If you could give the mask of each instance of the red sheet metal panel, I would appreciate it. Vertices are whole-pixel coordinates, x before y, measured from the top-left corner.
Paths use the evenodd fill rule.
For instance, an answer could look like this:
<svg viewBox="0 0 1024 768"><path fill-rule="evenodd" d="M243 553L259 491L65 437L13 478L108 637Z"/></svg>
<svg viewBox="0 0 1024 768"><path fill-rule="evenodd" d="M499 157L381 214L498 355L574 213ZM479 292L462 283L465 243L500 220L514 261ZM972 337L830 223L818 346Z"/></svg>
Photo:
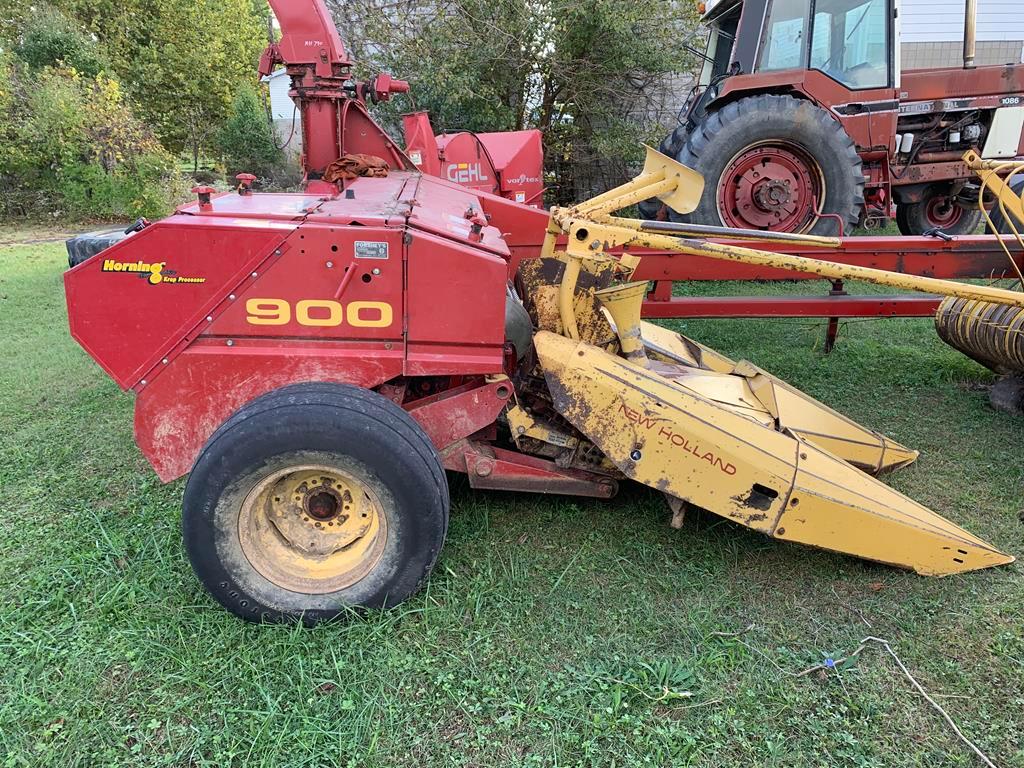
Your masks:
<svg viewBox="0 0 1024 768"><path fill-rule="evenodd" d="M964 99L977 99L968 105L972 108L1000 105L1003 98L1024 92L1024 64L1012 64L984 66L967 69L961 67L953 67L906 71L901 74L901 91L906 94L902 99L904 104L921 101L932 100L939 102L924 113L946 109L946 102ZM983 100L985 96L993 97L988 101Z"/></svg>
<svg viewBox="0 0 1024 768"><path fill-rule="evenodd" d="M464 243L471 243L477 249L482 248L505 257L509 256L509 250L500 229L478 219L486 213L484 206L475 192L455 184L441 182L431 177L424 176L419 179L419 186L416 192L416 202L409 217L409 224L413 227Z"/></svg>
<svg viewBox="0 0 1024 768"><path fill-rule="evenodd" d="M138 446L165 483L190 471L202 447L220 424L247 402L276 389L297 382L317 381L345 383L368 388L375 387L401 374L403 350L380 343L342 346L325 342L277 341L239 339L229 348L224 340L209 339L194 343L138 392L135 411L135 435Z"/></svg>
<svg viewBox="0 0 1024 768"><path fill-rule="evenodd" d="M321 339L336 342L376 340L401 347L403 335L404 248L401 229L381 227L334 227L318 223L305 223L288 240L286 253L262 270L238 292L236 298L204 331L204 335L225 338Z"/></svg>
<svg viewBox="0 0 1024 768"><path fill-rule="evenodd" d="M122 388L130 388L184 340L192 337L206 316L281 246L286 237L296 228L292 223L248 219L242 227L227 219L176 215L148 227L66 272L64 276L72 335Z"/></svg>
<svg viewBox="0 0 1024 768"><path fill-rule="evenodd" d="M512 394L511 382L503 378L497 381L485 382L478 380L414 402L407 406L408 413L418 422L439 452L456 442L469 437L493 424Z"/></svg>
<svg viewBox="0 0 1024 768"><path fill-rule="evenodd" d="M421 232L410 231L407 259L407 375L476 374L501 372L503 365L504 331L504 299L508 265L504 259L480 249Z"/></svg>
<svg viewBox="0 0 1024 768"><path fill-rule="evenodd" d="M366 177L348 181L341 196L326 200L311 214L310 219L343 227L357 221L362 226L401 226L412 209L420 175L394 171L386 177Z"/></svg>
<svg viewBox="0 0 1024 768"><path fill-rule="evenodd" d="M177 212L194 215L213 216L237 219L236 224L246 226L242 221L251 218L293 221L299 221L323 203L323 197L315 194L283 193L267 193L240 195L233 192L224 192L211 197L211 209L200 212L197 202L193 201L179 207Z"/></svg>

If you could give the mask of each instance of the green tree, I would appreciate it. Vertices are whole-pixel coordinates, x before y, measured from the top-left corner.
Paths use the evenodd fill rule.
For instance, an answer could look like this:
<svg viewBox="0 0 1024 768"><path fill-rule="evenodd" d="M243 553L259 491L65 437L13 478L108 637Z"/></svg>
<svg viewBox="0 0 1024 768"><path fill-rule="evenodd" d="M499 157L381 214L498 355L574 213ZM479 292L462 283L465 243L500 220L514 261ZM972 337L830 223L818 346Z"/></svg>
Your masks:
<svg viewBox="0 0 1024 768"><path fill-rule="evenodd" d="M252 173L262 178L272 178L284 161L283 153L277 146L265 110L255 89L249 85L241 89L234 99L229 117L217 134L217 147L229 177L241 172Z"/></svg>
<svg viewBox="0 0 1024 768"><path fill-rule="evenodd" d="M51 8L43 7L31 15L26 22L15 48L16 55L31 66L38 69L47 66L65 66L92 78L108 67L98 43L78 25L62 13Z"/></svg>
<svg viewBox="0 0 1024 768"><path fill-rule="evenodd" d="M139 50L152 40L150 22L159 15L160 0L50 0L51 4L70 18L74 19L102 44L114 69L125 82L129 82L132 63Z"/></svg>
<svg viewBox="0 0 1024 768"><path fill-rule="evenodd" d="M181 190L173 159L135 115L118 81L102 72L94 77L65 66L33 66L9 53L0 52L0 189L0 215L38 216L49 212L77 218L122 220L142 215L155 216L165 214Z"/></svg>
<svg viewBox="0 0 1024 768"><path fill-rule="evenodd" d="M640 156L640 140L655 140L674 111L663 108L664 101L679 103L671 94L673 75L688 72L694 63L686 45L693 42L697 21L693 3L675 0L327 0L363 76L381 68L411 81L416 104L430 111L435 125L443 129L510 130L534 127L543 130L547 163L561 178L560 200L571 200L622 182ZM393 130L395 114L409 105L401 102L380 111Z"/></svg>
<svg viewBox="0 0 1024 768"><path fill-rule="evenodd" d="M222 123L226 119L235 93L245 83L254 83L256 62L265 44L268 5L260 0L55 0L61 9L84 24L104 45L115 71L130 93L141 117L154 128L165 147L177 154L188 149L196 162L211 146Z"/></svg>

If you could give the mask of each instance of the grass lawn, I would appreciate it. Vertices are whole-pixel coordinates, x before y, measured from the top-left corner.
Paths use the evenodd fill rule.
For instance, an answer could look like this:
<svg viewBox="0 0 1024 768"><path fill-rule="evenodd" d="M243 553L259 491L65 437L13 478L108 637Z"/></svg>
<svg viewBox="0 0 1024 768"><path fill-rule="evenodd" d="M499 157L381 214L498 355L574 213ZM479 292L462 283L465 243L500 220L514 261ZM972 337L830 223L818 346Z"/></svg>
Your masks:
<svg viewBox="0 0 1024 768"><path fill-rule="evenodd" d="M472 491L454 476L449 540L427 589L397 610L315 629L246 626L212 603L193 576L180 546L179 510L183 481L162 486L132 443L132 397L121 392L68 336L61 279L65 249L51 232L0 229L0 766L512 766L516 765L869 766L973 766L981 764L900 674L890 656L871 648L841 672L794 676L826 656L851 651L866 634L883 637L964 730L1001 768L1024 765L1024 576L1019 565L936 580L764 538L712 515L690 514L682 531L671 531L662 498L642 488L627 488L611 503ZM747 357L856 419L922 451L919 463L890 477L895 486L1005 550L1024 556L1021 449L1024 421L993 412L986 403L989 373L939 343L928 320L848 322L833 355L822 355L822 321L746 321L680 322L678 328L735 357ZM728 286L729 291L806 291L810 286Z"/></svg>

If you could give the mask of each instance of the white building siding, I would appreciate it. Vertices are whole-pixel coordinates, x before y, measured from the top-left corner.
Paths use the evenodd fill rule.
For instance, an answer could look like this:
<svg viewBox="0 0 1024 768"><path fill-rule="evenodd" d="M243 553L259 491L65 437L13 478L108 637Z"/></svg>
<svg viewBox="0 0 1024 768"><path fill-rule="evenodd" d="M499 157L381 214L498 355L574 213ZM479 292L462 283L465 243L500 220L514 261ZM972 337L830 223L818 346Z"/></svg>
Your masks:
<svg viewBox="0 0 1024 768"><path fill-rule="evenodd" d="M263 78L263 82L267 83L271 115L275 132L278 142L282 143L286 142L285 151L296 154L301 151L302 137L300 118L289 95L290 85L290 79L282 68Z"/></svg>
<svg viewBox="0 0 1024 768"><path fill-rule="evenodd" d="M271 109L273 120L291 120L295 103L289 98L290 80L282 68L271 75L264 78L264 81L268 86Z"/></svg>
<svg viewBox="0 0 1024 768"><path fill-rule="evenodd" d="M963 36L965 4L962 0L901 0L902 39L904 43L921 42L962 42ZM978 0L977 21L977 42L1002 41L1024 41L1024 4L1019 0Z"/></svg>
<svg viewBox="0 0 1024 768"><path fill-rule="evenodd" d="M962 0L901 0L902 70L961 65L962 56L965 4ZM976 35L976 65L1016 63L1024 60L1024 2L1020 0L978 0Z"/></svg>

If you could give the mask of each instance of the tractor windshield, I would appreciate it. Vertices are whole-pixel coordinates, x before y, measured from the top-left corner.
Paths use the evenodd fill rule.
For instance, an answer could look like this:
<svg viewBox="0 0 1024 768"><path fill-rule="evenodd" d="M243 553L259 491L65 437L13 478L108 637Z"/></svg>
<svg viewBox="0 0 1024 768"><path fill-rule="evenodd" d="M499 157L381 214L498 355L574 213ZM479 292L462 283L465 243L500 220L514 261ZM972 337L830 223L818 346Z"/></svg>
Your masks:
<svg viewBox="0 0 1024 768"><path fill-rule="evenodd" d="M769 71L802 68L806 66L807 36L806 28L811 4L810 0L772 0L759 48L758 71Z"/></svg>
<svg viewBox="0 0 1024 768"><path fill-rule="evenodd" d="M810 50L810 67L822 71L851 88L885 87L889 84L888 19L885 0L818 0L814 5L814 20Z"/></svg>
<svg viewBox="0 0 1024 768"><path fill-rule="evenodd" d="M888 0L772 0L761 39L757 71L810 68L819 70L852 89L887 87L890 80L889 27Z"/></svg>

